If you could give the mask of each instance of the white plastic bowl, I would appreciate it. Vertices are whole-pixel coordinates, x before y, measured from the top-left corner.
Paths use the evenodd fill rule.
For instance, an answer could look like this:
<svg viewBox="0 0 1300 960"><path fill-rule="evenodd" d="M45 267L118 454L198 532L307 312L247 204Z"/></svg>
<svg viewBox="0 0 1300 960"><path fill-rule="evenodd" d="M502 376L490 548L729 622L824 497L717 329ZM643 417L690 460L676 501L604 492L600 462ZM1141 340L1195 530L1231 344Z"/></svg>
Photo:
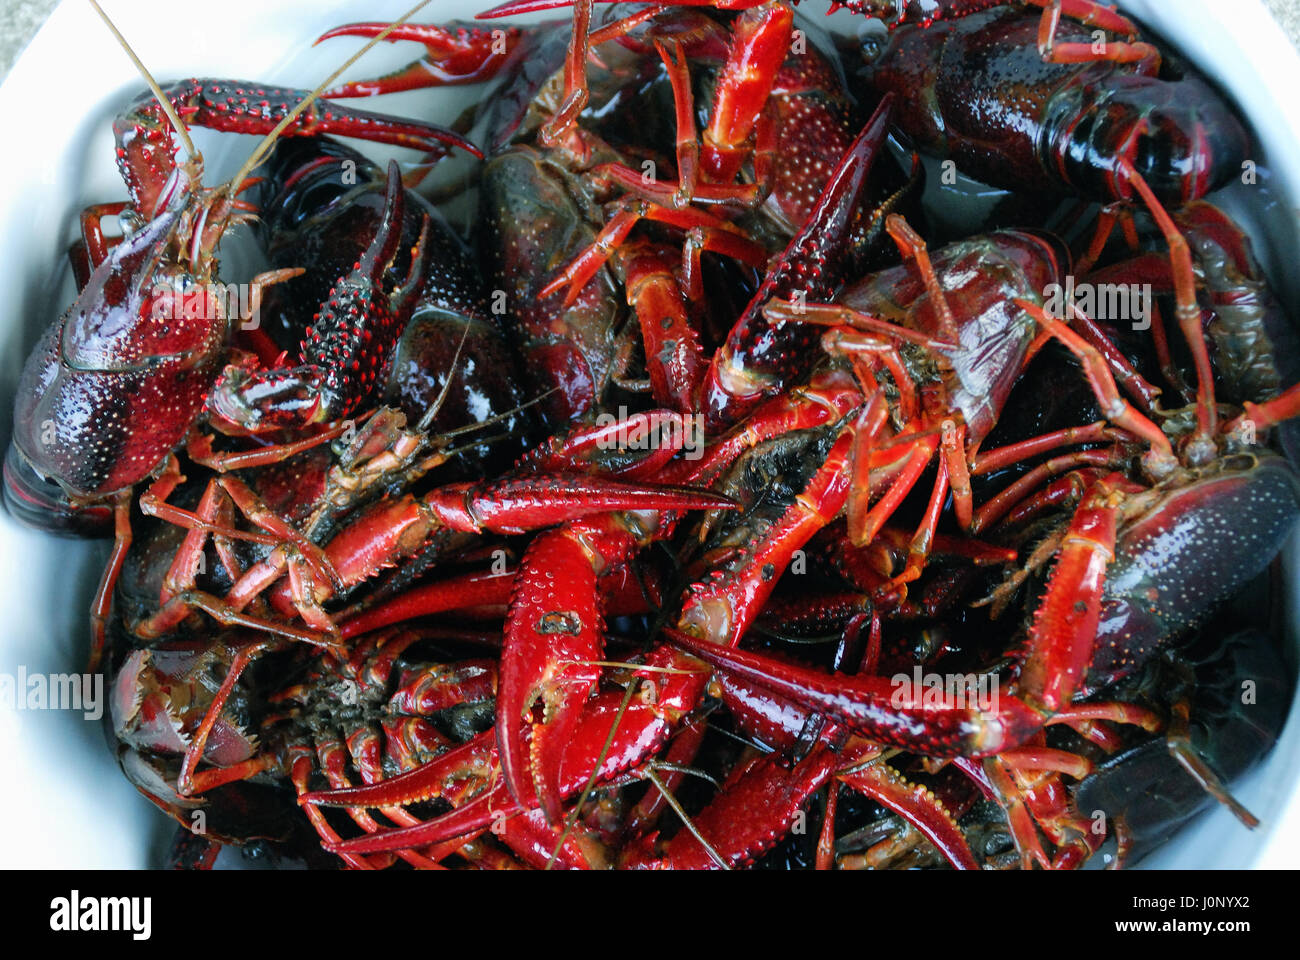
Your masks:
<svg viewBox="0 0 1300 960"><path fill-rule="evenodd" d="M74 298L64 251L75 233L77 213L86 205L125 196L113 162L110 122L115 111L141 88L141 80L87 4L70 0L59 7L0 87L0 110L9 144L0 153L0 444L8 446L13 393L23 361L42 328ZM75 712L0 710L0 867L155 867L173 826L125 781L106 745L103 727ZM1300 243L1296 214L1300 185L1300 58L1258 0L1127 0L1122 7L1154 27L1233 93L1260 138L1260 165L1282 207L1259 225L1265 261L1293 315L1300 299L1295 259ZM171 5L106 0L105 8L161 82L187 76L217 76L312 87L355 49L355 42L337 41L312 50L311 39L342 22L397 17L407 0L374 0L367 4L329 0L189 0ZM0 512L0 674L80 672L87 652L87 607L107 551L106 544L57 539L26 529ZM1146 866L1295 867L1300 861L1300 703L1266 764L1233 789L1264 823L1256 832L1245 831L1226 811L1216 810L1194 822ZM406 94L383 105L393 113L448 120L471 93L455 90L435 96ZM213 184L232 172L253 142L248 138L199 136ZM416 47L376 48L353 72L371 77L409 61ZM467 18L487 5L463 0L439 0L416 19ZM1300 605L1297 541L1287 553L1292 621ZM852 31L854 18L841 12L833 22ZM818 0L806 0L804 12L815 12Z"/></svg>

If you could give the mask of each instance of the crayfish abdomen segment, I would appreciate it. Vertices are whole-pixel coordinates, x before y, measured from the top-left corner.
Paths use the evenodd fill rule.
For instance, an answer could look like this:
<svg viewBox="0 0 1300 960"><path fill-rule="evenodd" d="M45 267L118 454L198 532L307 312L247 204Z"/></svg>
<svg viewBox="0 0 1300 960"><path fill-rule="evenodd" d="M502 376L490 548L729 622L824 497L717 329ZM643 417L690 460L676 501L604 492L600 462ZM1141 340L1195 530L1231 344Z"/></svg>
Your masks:
<svg viewBox="0 0 1300 960"><path fill-rule="evenodd" d="M1228 106L1200 79L1184 79L1176 83L1146 76L1112 76L1071 86L1052 98L1044 115L1038 153L1049 174L1085 196L1105 198L1117 195L1132 197L1115 166L1115 157L1126 155L1162 202L1176 208L1198 199L1240 173L1247 154L1248 136Z"/></svg>

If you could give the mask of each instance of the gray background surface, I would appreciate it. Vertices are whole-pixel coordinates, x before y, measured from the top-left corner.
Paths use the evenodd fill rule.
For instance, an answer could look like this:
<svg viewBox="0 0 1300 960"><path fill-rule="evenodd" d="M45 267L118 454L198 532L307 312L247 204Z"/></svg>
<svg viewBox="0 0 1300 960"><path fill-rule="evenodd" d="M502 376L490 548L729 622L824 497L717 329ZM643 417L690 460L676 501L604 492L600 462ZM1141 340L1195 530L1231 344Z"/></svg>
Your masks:
<svg viewBox="0 0 1300 960"><path fill-rule="evenodd" d="M1274 17L1280 22L1295 45L1300 48L1300 0L1266 0L1267 5L1272 12Z"/></svg>
<svg viewBox="0 0 1300 960"><path fill-rule="evenodd" d="M7 75L14 61L57 5L58 0L0 0L0 51L0 77Z"/></svg>
<svg viewBox="0 0 1300 960"><path fill-rule="evenodd" d="M57 4L58 0L0 0L0 79L7 74L12 64ZM1266 0L1267 4L1293 41L1300 48L1300 0Z"/></svg>

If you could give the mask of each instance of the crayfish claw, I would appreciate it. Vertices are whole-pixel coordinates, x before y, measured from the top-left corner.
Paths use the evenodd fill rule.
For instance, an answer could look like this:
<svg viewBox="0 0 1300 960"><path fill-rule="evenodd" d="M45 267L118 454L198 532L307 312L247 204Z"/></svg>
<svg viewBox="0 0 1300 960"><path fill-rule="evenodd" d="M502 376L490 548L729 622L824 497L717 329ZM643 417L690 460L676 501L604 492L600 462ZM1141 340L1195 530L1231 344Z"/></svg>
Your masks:
<svg viewBox="0 0 1300 960"><path fill-rule="evenodd" d="M568 528L542 534L530 547L522 560L507 625L497 709L497 733L504 775L514 797L524 806L533 792L551 824L559 822L561 815L560 766L585 702L597 686L603 641L596 575L589 552ZM522 718L531 718L536 701L542 701L541 722L527 720L529 737L526 760Z"/></svg>
<svg viewBox="0 0 1300 960"><path fill-rule="evenodd" d="M388 30L384 40L391 43L410 41L424 45L427 52L425 56L392 73L375 79L349 82L330 89L324 95L328 100L371 96L443 86L473 84L490 79L505 62L522 35L518 27L501 30L466 28L451 29L432 24L403 24L396 27L386 22L361 22L336 27L321 35L313 44L340 37L376 38Z"/></svg>

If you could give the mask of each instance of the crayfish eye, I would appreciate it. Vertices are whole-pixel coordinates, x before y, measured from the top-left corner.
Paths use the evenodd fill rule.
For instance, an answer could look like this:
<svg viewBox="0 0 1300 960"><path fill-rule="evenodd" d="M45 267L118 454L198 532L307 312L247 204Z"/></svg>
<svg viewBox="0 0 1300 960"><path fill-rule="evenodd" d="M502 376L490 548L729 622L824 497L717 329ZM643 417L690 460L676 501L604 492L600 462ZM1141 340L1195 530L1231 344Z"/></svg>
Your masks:
<svg viewBox="0 0 1300 960"><path fill-rule="evenodd" d="M858 45L864 63L872 63L882 55L889 44L890 38L889 30L881 20L868 20L861 23L858 29Z"/></svg>
<svg viewBox="0 0 1300 960"><path fill-rule="evenodd" d="M129 237L143 227L146 221L134 209L128 208L121 212L118 217L119 225L124 237Z"/></svg>

